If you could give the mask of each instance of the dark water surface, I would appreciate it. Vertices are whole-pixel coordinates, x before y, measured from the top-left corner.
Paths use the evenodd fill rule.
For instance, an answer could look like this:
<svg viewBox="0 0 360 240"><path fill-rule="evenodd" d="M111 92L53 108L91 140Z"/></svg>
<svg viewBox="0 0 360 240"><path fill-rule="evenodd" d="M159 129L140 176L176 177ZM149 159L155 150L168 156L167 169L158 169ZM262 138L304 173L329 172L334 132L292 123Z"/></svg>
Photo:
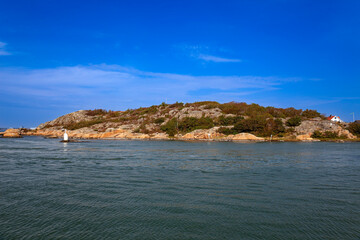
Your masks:
<svg viewBox="0 0 360 240"><path fill-rule="evenodd" d="M153 141L117 141L97 140L79 143L60 143L58 139L44 139L36 137L28 137L21 139L0 139L0 239L360 239L360 143L261 143L251 144L204 142Z"/></svg>

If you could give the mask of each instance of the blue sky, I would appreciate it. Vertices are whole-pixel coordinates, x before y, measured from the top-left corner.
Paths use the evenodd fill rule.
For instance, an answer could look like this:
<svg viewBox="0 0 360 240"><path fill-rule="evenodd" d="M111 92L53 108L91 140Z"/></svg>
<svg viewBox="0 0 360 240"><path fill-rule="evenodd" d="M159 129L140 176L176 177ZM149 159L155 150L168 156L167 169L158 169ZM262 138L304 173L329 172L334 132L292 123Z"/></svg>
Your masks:
<svg viewBox="0 0 360 240"><path fill-rule="evenodd" d="M75 110L100 108L118 110L176 101L189 102L207 100L223 102L235 101L261 104L265 106L307 108L315 109L325 114L336 114L348 121L352 120L352 111L360 119L360 14L360 1L266 0L208 1L104 1L4 1L0 2L0 127L32 127Z"/></svg>

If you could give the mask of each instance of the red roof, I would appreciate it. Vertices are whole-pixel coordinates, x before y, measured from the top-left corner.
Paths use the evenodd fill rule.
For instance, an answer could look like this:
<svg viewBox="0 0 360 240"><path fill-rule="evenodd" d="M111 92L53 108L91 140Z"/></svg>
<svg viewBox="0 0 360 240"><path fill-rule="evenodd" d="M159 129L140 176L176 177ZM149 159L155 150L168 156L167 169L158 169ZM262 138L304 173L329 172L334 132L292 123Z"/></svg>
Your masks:
<svg viewBox="0 0 360 240"><path fill-rule="evenodd" d="M339 119L341 118L337 116L333 116L331 115L326 119L331 120L335 117L337 117Z"/></svg>

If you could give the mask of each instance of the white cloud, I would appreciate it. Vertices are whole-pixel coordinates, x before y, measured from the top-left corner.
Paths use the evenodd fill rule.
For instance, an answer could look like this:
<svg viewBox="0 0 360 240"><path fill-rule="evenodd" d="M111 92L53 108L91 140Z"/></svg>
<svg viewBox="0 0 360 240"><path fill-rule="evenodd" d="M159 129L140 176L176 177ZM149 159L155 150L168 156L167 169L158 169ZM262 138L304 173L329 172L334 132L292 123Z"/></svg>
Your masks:
<svg viewBox="0 0 360 240"><path fill-rule="evenodd" d="M6 55L11 55L11 53L7 52L5 49L5 47L7 44L3 42L0 42L0 56L3 55L3 56Z"/></svg>
<svg viewBox="0 0 360 240"><path fill-rule="evenodd" d="M197 45L179 44L174 46L175 49L179 49L182 53L195 59L204 61L209 62L224 63L237 62L241 62L244 60L234 58L230 58L222 57L218 56L219 53L224 54L230 52L230 51L221 47L210 47L206 45L196 44Z"/></svg>
<svg viewBox="0 0 360 240"><path fill-rule="evenodd" d="M198 58L205 61L215 62L219 63L220 62L242 62L242 60L240 59L225 58L216 56L201 54L197 56L199 57Z"/></svg>
<svg viewBox="0 0 360 240"><path fill-rule="evenodd" d="M48 69L27 70L23 69L0 69L0 82L2 94L0 101L9 101L9 99L28 99L32 102L70 106L76 104L85 108L97 107L101 105L118 110L120 106L129 106L129 102L149 105L162 102L166 99L170 101L197 101L201 99L224 101L234 101L241 96L254 94L258 92L270 91L289 81L295 81L299 79L253 76L197 76L169 73L147 72L115 65L103 65L63 67ZM201 90L201 96L196 94Z"/></svg>

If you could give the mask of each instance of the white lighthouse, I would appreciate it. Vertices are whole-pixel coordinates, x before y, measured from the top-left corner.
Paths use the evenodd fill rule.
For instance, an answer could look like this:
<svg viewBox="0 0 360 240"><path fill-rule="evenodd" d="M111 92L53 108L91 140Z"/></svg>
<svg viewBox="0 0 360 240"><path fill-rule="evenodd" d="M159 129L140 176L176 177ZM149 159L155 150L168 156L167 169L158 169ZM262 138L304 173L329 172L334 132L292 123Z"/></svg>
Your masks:
<svg viewBox="0 0 360 240"><path fill-rule="evenodd" d="M65 134L64 132L63 140L64 142L68 142L68 135L66 131L66 128L65 130Z"/></svg>

